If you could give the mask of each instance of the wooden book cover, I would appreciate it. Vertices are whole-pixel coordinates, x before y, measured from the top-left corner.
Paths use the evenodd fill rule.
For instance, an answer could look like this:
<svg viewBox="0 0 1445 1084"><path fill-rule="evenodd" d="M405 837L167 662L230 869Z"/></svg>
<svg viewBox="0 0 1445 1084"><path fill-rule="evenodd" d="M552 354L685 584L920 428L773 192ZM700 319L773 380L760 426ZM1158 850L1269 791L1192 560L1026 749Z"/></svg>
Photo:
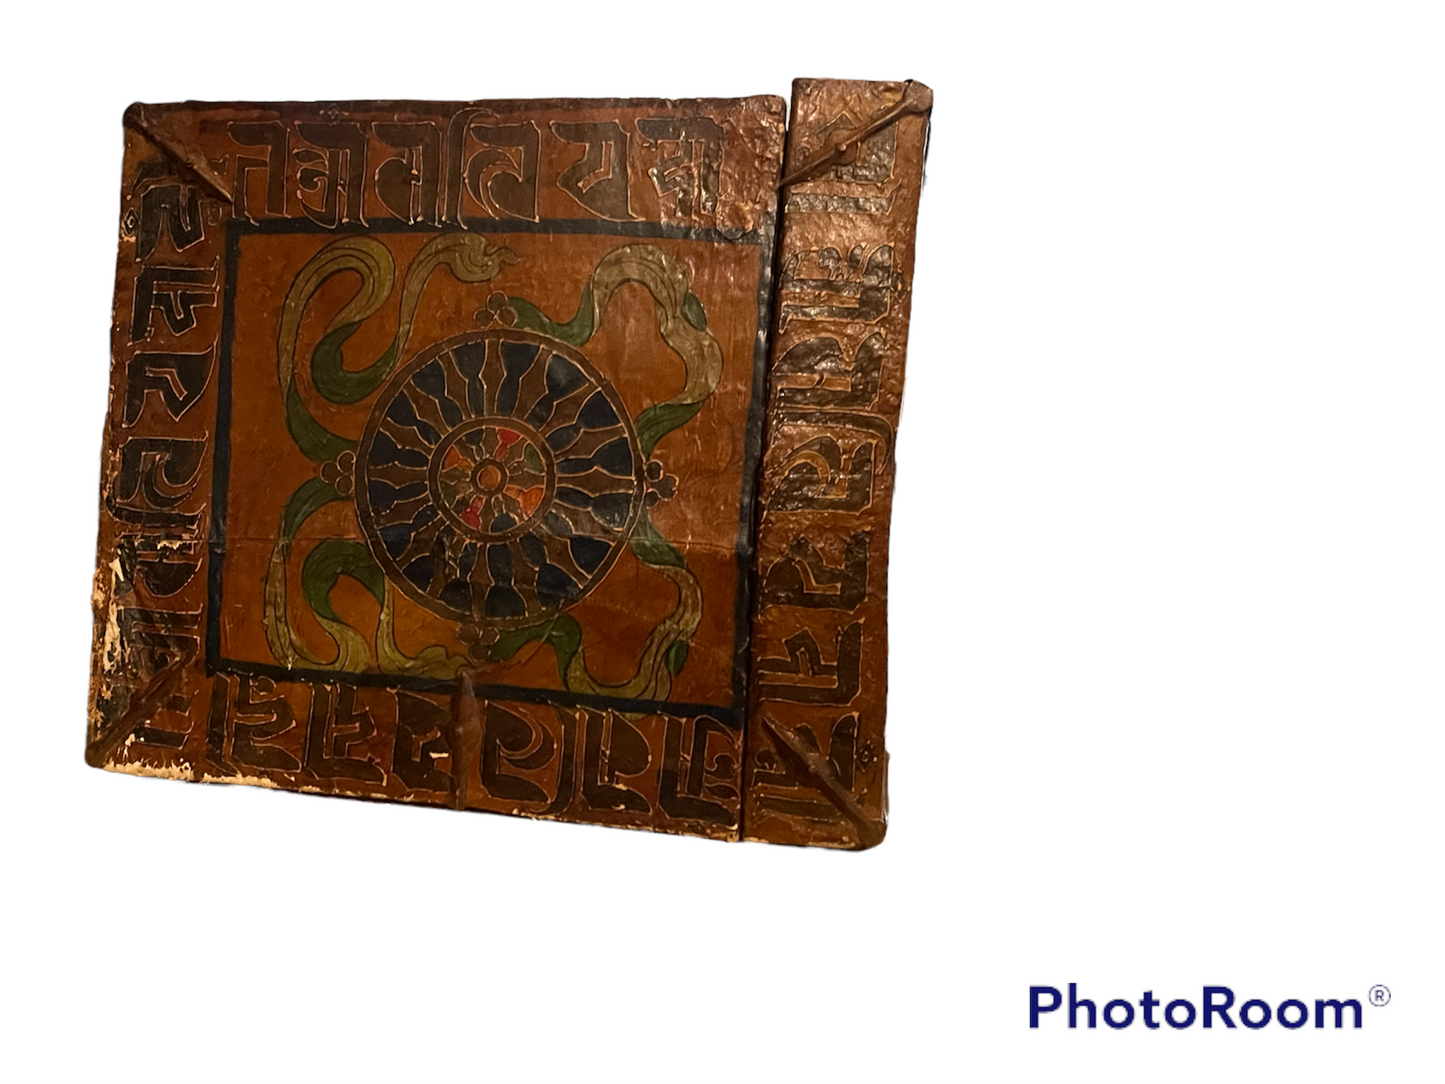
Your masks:
<svg viewBox="0 0 1445 1084"><path fill-rule="evenodd" d="M882 572L858 580L850 560L883 567L913 221L921 175L923 114L897 106L913 90L900 84L798 83L789 160L808 174L783 178L785 115L782 100L252 103L134 106L127 112L109 410L104 443L88 761L114 771L431 804L720 837L866 847L882 836ZM826 704L856 715L849 739L784 705ZM875 324L896 346L875 356L847 330ZM819 620L784 635L771 614L798 609ZM855 239L846 226L861 215L877 219ZM781 264L776 249L781 192L785 241Z"/></svg>

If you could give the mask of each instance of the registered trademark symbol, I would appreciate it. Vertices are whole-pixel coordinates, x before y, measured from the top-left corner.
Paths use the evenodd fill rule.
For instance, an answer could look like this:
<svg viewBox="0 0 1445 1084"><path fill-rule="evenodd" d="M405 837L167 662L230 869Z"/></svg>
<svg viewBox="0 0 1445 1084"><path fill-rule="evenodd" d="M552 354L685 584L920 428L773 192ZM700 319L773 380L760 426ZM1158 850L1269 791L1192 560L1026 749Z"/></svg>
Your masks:
<svg viewBox="0 0 1445 1084"><path fill-rule="evenodd" d="M1388 1004L1391 999L1391 992L1387 986L1376 984L1370 988L1368 995L1370 1003L1375 1006L1383 1006Z"/></svg>

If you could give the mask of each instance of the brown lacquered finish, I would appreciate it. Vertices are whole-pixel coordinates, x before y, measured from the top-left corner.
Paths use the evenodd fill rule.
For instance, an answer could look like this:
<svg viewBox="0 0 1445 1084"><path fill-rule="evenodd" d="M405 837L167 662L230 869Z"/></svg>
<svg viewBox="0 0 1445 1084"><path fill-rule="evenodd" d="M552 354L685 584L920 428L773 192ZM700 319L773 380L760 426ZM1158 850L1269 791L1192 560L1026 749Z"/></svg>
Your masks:
<svg viewBox="0 0 1445 1084"><path fill-rule="evenodd" d="M784 122L781 100L136 105L127 112L110 408L104 453L88 761L117 771L407 801L712 836L834 842L745 827L744 762L770 721L747 711L756 522ZM836 172L850 151L833 145L813 167ZM805 194L832 183L827 172L786 190ZM782 332L799 321L784 291ZM769 573L763 596L788 587ZM902 339L890 397L896 411Z"/></svg>
<svg viewBox="0 0 1445 1084"><path fill-rule="evenodd" d="M754 615L744 823L744 837L773 842L862 848L882 841L887 819L887 757L884 740L887 676L886 572L894 463L893 449L903 381L917 215L931 95L921 83L796 80L788 140L777 291L756 554L759 587Z"/></svg>

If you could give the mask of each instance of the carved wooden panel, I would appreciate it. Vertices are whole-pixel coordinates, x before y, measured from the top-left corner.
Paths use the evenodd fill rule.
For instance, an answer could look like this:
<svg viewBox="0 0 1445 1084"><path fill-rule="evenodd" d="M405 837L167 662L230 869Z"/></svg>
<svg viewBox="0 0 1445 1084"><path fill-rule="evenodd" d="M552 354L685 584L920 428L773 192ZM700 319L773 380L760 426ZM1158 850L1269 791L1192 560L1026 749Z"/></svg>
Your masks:
<svg viewBox="0 0 1445 1084"><path fill-rule="evenodd" d="M110 407L104 452L88 760L116 771L418 802L713 836L849 844L867 840L779 830L775 775L802 768L769 756L776 724L808 744L783 702L857 716L849 691L876 680L882 559L911 249L896 227L916 206L922 118L881 125L862 155L824 148L824 173L783 187L787 215L876 216L885 230L843 253L800 228L779 266L775 246L785 127L780 99L135 106L127 113ZM866 778L881 748L881 687L850 747L851 778ZM866 125L896 87L847 98L824 139ZM774 523L787 515L813 527L778 545ZM798 212L795 200L863 201ZM772 613L813 615L787 631Z"/></svg>
<svg viewBox="0 0 1445 1084"><path fill-rule="evenodd" d="M794 84L780 239L777 321L770 349L770 383L756 548L759 589L754 618L744 821L744 837L786 843L868 848L882 840L887 820L887 755L884 748L887 671L886 577L895 436L902 390L915 234L931 94L923 85L800 79Z"/></svg>

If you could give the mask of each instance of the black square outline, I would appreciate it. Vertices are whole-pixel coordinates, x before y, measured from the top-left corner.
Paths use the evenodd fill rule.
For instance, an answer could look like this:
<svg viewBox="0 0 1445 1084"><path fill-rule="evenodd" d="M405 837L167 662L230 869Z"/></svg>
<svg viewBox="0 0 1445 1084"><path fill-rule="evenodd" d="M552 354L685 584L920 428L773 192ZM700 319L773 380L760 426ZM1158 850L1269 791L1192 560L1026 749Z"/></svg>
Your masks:
<svg viewBox="0 0 1445 1084"><path fill-rule="evenodd" d="M752 589L751 561L756 533L755 501L761 452L776 233L776 209L768 208L760 229L736 233L650 222L613 222L601 220L491 220L470 224L470 232L503 234L582 235L677 239L756 246L759 250L758 329L755 340L752 391L747 417L738 539L733 704L723 705L623 698L503 685L479 685L474 689L478 698L605 708L621 711L680 716L710 715L734 729L741 729L746 712ZM379 219L366 224L350 222L329 229L306 219L266 219L256 222L233 218L226 223L224 296L218 368L216 423L208 548L208 595L205 655L206 673L264 676L279 681L451 692L459 683L447 679L303 669L228 659L220 653L220 619L230 458L231 371L237 270L242 236L257 234L313 233L318 235L463 232L458 228L406 223L395 219Z"/></svg>

